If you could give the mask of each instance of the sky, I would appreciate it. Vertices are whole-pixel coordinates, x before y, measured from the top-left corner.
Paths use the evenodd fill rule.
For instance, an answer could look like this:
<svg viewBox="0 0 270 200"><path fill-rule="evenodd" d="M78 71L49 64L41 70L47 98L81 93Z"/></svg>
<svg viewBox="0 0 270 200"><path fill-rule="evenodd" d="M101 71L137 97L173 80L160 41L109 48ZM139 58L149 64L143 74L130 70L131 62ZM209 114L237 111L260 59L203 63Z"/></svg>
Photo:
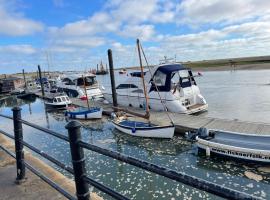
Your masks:
<svg viewBox="0 0 270 200"><path fill-rule="evenodd" d="M138 58L136 48L136 39L139 37L149 63L156 64L165 57L174 58L178 61L192 61L239 57L270 55L270 0L183 0L101 0L0 0L0 74L21 72L23 68L28 72L37 70L37 64L44 70L88 70L95 67L99 62L107 63L107 50L112 49L115 68L133 66L138 66Z"/></svg>

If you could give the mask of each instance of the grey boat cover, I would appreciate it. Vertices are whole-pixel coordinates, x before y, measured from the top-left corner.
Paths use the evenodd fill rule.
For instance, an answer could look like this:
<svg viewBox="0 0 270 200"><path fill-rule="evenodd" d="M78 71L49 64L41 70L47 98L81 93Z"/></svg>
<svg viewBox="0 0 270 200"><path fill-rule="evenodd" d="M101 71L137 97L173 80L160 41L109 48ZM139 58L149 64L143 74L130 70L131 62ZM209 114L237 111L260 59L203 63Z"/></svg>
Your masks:
<svg viewBox="0 0 270 200"><path fill-rule="evenodd" d="M210 132L214 133L214 137L211 139L209 140L212 142L238 147L251 149L262 150L270 150L270 135L268 136L255 135L243 134L233 133L229 132L217 131L212 131Z"/></svg>

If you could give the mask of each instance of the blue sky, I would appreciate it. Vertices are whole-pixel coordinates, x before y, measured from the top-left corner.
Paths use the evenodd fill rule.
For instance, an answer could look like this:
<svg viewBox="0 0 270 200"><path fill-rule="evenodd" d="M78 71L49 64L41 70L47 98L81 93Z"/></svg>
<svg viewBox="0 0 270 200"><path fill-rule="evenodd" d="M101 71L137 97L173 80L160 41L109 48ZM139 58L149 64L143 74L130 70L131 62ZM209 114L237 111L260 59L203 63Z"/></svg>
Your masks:
<svg viewBox="0 0 270 200"><path fill-rule="evenodd" d="M172 0L112 0L108 1L102 0L0 0L0 73L9 73L20 72L23 68L27 71L36 71L38 63L45 70L70 70L87 70L96 66L100 61L107 62L107 50L112 48L114 59L115 67L122 67L138 65L138 61L135 46L136 37L140 39L145 50L148 59L151 64L157 64L164 56L171 57L176 57L177 61L200 60L239 57L269 55L270 41L270 0L236 0L232 1L222 0L184 0L180 1Z"/></svg>

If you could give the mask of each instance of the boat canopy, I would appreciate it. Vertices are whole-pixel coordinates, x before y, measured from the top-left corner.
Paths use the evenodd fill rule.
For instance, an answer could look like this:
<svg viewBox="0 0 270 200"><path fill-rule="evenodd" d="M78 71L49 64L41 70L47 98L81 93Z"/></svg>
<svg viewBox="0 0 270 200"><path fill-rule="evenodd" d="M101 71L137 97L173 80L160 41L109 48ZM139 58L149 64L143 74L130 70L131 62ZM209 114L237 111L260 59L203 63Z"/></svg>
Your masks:
<svg viewBox="0 0 270 200"><path fill-rule="evenodd" d="M189 68L187 68L180 64L169 64L165 65L162 65L159 67L158 68L156 71L156 72L159 71L160 71L166 74L170 74L175 71L184 70L189 70Z"/></svg>
<svg viewBox="0 0 270 200"><path fill-rule="evenodd" d="M170 91L171 87L171 83L172 75L173 73L182 70L186 70L190 71L190 69L183 66L184 65L178 64L165 64L167 65L162 65L158 67L153 76L151 80L150 79L151 84L152 84L149 92L153 91L157 91L156 90L157 87L159 91ZM188 72L188 74L190 74L192 76L191 72ZM189 86L191 85L190 83Z"/></svg>

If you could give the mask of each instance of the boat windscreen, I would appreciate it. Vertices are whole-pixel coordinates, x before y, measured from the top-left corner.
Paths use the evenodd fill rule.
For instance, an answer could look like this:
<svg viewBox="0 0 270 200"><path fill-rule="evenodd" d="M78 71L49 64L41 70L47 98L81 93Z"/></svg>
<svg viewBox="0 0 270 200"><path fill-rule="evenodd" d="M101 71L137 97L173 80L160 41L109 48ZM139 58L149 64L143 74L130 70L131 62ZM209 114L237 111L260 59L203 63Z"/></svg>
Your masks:
<svg viewBox="0 0 270 200"><path fill-rule="evenodd" d="M78 78L77 81L77 85L80 86L84 86L84 82L85 82L85 86L90 86L97 83L96 78L94 77L84 77L84 81L83 78Z"/></svg>

